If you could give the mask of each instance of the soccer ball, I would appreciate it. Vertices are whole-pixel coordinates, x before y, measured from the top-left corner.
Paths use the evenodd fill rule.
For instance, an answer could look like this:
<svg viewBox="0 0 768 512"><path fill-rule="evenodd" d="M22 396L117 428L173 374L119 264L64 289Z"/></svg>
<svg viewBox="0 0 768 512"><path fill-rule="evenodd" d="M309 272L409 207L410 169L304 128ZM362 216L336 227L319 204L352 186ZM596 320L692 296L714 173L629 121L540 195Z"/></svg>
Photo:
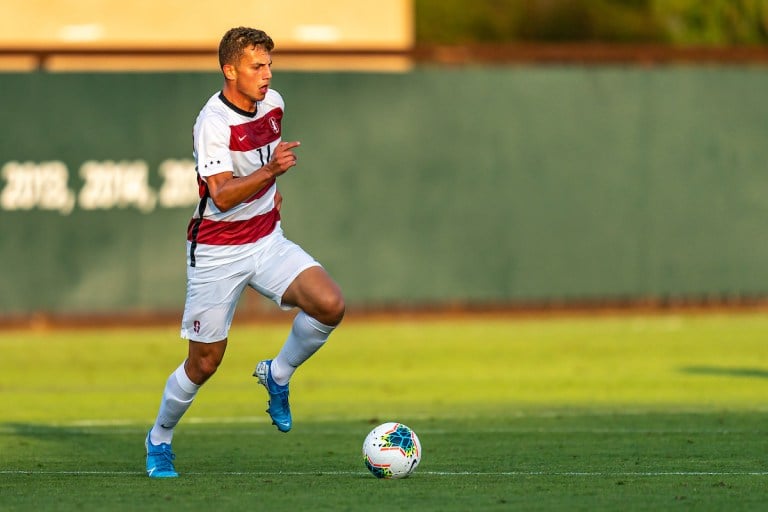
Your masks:
<svg viewBox="0 0 768 512"><path fill-rule="evenodd" d="M420 442L415 432L405 425L393 422L387 422L376 427L366 436L362 449L364 463L375 477L387 479L404 478L411 474L416 468L421 460L422 452Z"/></svg>

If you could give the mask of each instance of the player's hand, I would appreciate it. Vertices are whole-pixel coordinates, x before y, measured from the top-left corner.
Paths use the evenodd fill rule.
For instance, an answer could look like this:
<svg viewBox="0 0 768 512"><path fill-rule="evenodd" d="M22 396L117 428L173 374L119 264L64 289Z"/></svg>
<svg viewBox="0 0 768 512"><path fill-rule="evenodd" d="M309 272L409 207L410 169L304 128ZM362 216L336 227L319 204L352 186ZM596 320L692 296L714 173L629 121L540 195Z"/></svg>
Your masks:
<svg viewBox="0 0 768 512"><path fill-rule="evenodd" d="M292 167L296 165L297 161L297 157L294 151L296 147L300 146L300 142L295 141L293 142L280 142L277 146L271 160L269 162L266 166L269 173L274 177L280 176Z"/></svg>
<svg viewBox="0 0 768 512"><path fill-rule="evenodd" d="M277 190L275 191L274 200L274 205L278 212L280 212L281 207L283 199L281 193Z"/></svg>

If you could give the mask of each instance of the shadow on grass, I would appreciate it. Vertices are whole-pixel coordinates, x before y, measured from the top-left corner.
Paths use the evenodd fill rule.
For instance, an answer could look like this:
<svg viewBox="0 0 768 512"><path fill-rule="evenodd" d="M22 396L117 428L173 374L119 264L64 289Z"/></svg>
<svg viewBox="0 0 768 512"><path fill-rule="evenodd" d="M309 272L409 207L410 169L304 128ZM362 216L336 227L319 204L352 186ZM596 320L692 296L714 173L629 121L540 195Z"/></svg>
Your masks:
<svg viewBox="0 0 768 512"><path fill-rule="evenodd" d="M179 472L189 474L210 472L273 475L277 472L309 473L323 471L349 471L351 467L362 476L367 475L359 455L362 437L370 427L366 422L358 422L359 435L349 436L348 421L339 425L317 424L315 429L303 427L304 433L285 436L265 424L188 425L178 429L178 439L174 436L174 451L181 456L176 462ZM141 477L146 479L144 442L149 426L131 425L86 427L61 425L18 423L0 423L0 482L3 474L25 474L102 475L108 477ZM269 449L269 457L259 456Z"/></svg>
<svg viewBox="0 0 768 512"><path fill-rule="evenodd" d="M93 429L75 427L20 423L1 423L0 431L0 466L20 471L67 472L109 471L117 473L143 475L143 463L144 451L142 430L136 427L135 434L128 435L123 427L111 431L105 428Z"/></svg>
<svg viewBox="0 0 768 512"><path fill-rule="evenodd" d="M729 367L707 366L687 366L680 369L681 372L693 375L713 376L732 377L753 378L768 379L768 369L744 367Z"/></svg>

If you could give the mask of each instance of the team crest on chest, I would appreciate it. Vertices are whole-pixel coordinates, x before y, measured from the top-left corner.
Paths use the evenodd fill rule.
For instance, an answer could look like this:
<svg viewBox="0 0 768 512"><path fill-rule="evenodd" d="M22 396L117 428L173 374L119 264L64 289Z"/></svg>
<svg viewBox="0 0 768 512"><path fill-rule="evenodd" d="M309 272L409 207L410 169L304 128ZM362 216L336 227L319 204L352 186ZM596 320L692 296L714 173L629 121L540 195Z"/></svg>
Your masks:
<svg viewBox="0 0 768 512"><path fill-rule="evenodd" d="M281 120L283 116L282 108L275 108L269 112L264 116L245 123L230 125L230 136L229 149L233 151L251 151L264 146L280 138L281 129Z"/></svg>
<svg viewBox="0 0 768 512"><path fill-rule="evenodd" d="M279 134L280 132L280 126L276 118L274 117L269 117L268 123L270 127L274 134Z"/></svg>

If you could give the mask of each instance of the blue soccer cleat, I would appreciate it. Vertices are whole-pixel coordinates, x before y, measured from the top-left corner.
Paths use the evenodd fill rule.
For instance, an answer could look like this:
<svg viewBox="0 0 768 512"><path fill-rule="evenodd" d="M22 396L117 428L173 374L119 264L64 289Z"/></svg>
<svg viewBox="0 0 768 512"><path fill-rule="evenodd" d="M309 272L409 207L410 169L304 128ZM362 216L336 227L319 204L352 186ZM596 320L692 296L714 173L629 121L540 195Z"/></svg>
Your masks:
<svg viewBox="0 0 768 512"><path fill-rule="evenodd" d="M292 420L289 402L289 385L279 386L272 377L270 367L272 360L265 360L258 363L253 375L257 377L259 381L267 390L269 395L268 408L266 411L270 416L274 425L282 432L288 432L292 426Z"/></svg>
<svg viewBox="0 0 768 512"><path fill-rule="evenodd" d="M171 449L171 445L166 443L161 443L157 445L152 444L149 433L146 438L145 443L147 453L146 462L146 469L147 473L150 478L173 478L179 476L175 469L173 461L176 458Z"/></svg>

